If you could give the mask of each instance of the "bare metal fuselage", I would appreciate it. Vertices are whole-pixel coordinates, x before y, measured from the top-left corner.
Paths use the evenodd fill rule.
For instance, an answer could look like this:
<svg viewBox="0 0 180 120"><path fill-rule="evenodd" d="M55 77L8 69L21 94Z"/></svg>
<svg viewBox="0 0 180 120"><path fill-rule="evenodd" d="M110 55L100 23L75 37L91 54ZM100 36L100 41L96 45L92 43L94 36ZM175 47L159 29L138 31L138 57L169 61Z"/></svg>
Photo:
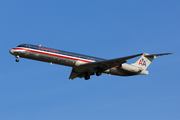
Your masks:
<svg viewBox="0 0 180 120"><path fill-rule="evenodd" d="M51 63L61 65L63 65L75 68L78 66L92 62L102 61L106 59L104 59L88 56L83 55L79 54L72 53L58 50L54 51L56 50L48 48L45 51L44 47L42 50L40 46L39 49L28 48L22 47L14 47L16 48L12 48L10 51L11 54L17 57L20 57L35 60ZM128 76L135 75L139 74L138 71L130 71L123 69L122 70L122 66L127 66L130 64L123 63L120 68L120 66L113 67L104 71L101 72L113 75L124 76ZM92 69L90 76L91 74L92 76L93 71ZM94 74L96 71L97 70L94 70ZM79 77L81 77L80 75Z"/></svg>

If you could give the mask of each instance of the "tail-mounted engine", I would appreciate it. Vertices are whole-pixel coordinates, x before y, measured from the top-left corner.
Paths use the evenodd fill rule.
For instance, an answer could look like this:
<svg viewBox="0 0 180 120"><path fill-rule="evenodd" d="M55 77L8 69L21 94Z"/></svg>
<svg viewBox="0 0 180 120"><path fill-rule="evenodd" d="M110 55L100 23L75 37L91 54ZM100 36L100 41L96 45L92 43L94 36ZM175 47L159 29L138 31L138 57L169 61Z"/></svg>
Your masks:
<svg viewBox="0 0 180 120"><path fill-rule="evenodd" d="M120 68L127 71L132 72L138 73L142 71L142 69L132 65L128 64L123 64L119 66Z"/></svg>

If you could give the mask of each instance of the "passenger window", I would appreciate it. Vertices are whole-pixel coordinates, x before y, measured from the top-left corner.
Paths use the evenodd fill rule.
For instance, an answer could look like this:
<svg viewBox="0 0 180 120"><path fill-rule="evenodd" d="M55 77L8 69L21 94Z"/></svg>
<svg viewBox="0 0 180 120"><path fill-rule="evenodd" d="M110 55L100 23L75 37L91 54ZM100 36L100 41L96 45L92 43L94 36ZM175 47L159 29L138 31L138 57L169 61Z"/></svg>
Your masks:
<svg viewBox="0 0 180 120"><path fill-rule="evenodd" d="M30 48L29 45L24 45L25 47Z"/></svg>

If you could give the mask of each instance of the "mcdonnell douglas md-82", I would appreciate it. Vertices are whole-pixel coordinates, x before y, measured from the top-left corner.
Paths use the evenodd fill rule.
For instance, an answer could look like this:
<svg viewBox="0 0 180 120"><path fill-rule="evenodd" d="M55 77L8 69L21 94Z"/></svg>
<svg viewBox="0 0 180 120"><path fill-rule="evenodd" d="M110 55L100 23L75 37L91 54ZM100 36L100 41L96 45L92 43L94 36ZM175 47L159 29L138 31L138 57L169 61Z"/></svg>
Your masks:
<svg viewBox="0 0 180 120"><path fill-rule="evenodd" d="M69 79L72 80L75 78L80 77L78 78L83 78L86 80L90 79L90 76L95 74L99 76L103 73L120 76L124 76L143 75L147 75L148 73L147 68L155 57L164 55L173 54L171 53L155 54L151 54L143 53L119 58L113 59L108 60L100 58L90 56L78 54L50 48L39 46L28 44L21 44L14 48L10 49L10 53L16 57L16 62L19 62L19 57L30 59L56 64L72 67L72 70ZM126 60L133 58L139 56L141 56L135 63L129 64L126 63Z"/></svg>

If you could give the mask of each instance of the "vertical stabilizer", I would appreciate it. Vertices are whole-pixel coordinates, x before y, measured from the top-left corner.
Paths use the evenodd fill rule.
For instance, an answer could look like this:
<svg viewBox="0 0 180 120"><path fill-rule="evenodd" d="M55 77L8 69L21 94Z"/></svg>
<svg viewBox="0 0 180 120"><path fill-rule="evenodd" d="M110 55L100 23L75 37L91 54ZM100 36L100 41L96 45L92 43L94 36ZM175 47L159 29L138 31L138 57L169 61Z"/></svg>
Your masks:
<svg viewBox="0 0 180 120"><path fill-rule="evenodd" d="M147 68L153 60L153 59L157 57L155 56L148 56L149 54L145 53L136 61L136 62L131 65L133 65L143 69L143 70L147 69ZM146 55L147 55L147 56L146 56Z"/></svg>
<svg viewBox="0 0 180 120"><path fill-rule="evenodd" d="M133 65L138 67L144 70L148 69L147 68L153 60L154 58L155 60L156 56L159 56L172 54L173 53L169 53L157 54L150 54L144 53L136 62L131 65Z"/></svg>

